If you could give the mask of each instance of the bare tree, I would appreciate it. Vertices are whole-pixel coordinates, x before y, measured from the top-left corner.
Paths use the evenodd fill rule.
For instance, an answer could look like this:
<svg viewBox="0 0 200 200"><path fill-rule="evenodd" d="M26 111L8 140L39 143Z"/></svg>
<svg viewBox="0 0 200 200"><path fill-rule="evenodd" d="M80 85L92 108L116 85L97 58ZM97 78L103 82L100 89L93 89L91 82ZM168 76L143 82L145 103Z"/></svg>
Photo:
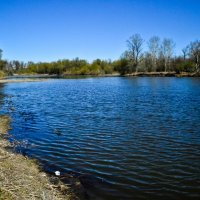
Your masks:
<svg viewBox="0 0 200 200"><path fill-rule="evenodd" d="M141 34L136 34L132 35L129 39L130 40L127 40L128 51L127 55L129 56L129 60L131 61L133 69L134 68L135 68L135 72L139 71L138 70L138 66L141 60L142 56L142 46L144 42L144 41L140 35Z"/></svg>
<svg viewBox="0 0 200 200"><path fill-rule="evenodd" d="M150 59L151 59L151 64L153 68L154 71L156 71L157 65L157 61L159 56L160 46L160 38L158 36L154 36L150 38L148 42L148 45L149 51L148 51Z"/></svg>
<svg viewBox="0 0 200 200"><path fill-rule="evenodd" d="M188 54L188 51L189 49L187 45L186 47L182 49L183 57L184 61L185 61Z"/></svg>
<svg viewBox="0 0 200 200"><path fill-rule="evenodd" d="M196 71L199 71L200 69L200 41L198 40L195 41L190 43L188 47L189 49L189 54L191 58L195 61Z"/></svg>
<svg viewBox="0 0 200 200"><path fill-rule="evenodd" d="M162 58L163 56L164 62L165 73L167 71L169 66L170 66L170 61L172 57L174 52L175 44L172 39L167 39L165 38L162 43L161 48L161 53L160 51Z"/></svg>

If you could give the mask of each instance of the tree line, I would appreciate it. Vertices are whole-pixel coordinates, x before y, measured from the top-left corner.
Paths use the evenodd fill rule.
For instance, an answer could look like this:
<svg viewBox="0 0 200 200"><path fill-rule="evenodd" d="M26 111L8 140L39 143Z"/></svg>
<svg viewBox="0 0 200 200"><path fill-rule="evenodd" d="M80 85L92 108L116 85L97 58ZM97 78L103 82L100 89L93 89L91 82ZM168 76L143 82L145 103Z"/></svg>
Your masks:
<svg viewBox="0 0 200 200"><path fill-rule="evenodd" d="M145 72L170 72L174 71L178 73L183 72L198 72L200 69L200 41L198 40L191 42L185 47L182 50L182 55L178 56L175 56L175 42L171 39L165 37L162 41L158 36L151 37L147 43L147 47L148 47L147 51L143 52L144 41L139 34L132 35L127 41L127 45L128 49L124 53L122 57L124 59L128 62L127 68L122 68L122 73L126 74L127 73L131 73L140 71Z"/></svg>
<svg viewBox="0 0 200 200"><path fill-rule="evenodd" d="M194 73L200 73L200 40L196 40L190 43L182 49L182 55L175 56L175 43L172 39L166 38L161 40L158 36L154 36L149 39L146 43L140 34L134 34L126 41L127 45L127 50L123 53L119 59L114 61L97 59L90 63L87 60L76 58L72 60L66 59L60 60L53 62L36 62L38 63L30 62L21 62L17 60L9 61L2 59L3 52L0 48L0 77L4 74L10 75L15 74L41 74L74 75L100 75L118 73L122 75L131 74L139 72L174 72L179 73L183 72ZM145 43L147 47L146 52L144 48Z"/></svg>

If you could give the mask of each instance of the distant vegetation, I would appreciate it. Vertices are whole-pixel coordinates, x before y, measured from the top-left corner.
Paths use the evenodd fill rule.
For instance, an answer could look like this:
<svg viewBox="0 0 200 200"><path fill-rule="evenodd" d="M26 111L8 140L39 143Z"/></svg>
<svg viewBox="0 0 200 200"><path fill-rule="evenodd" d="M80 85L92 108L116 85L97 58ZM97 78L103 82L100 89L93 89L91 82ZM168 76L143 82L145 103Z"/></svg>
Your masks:
<svg viewBox="0 0 200 200"><path fill-rule="evenodd" d="M39 63L30 62L26 63L15 60L11 61L3 60L2 57L3 52L0 48L0 77L4 76L4 74L10 75L15 74L46 74L69 75L100 75L118 73L122 75L131 74L137 72L174 72L178 73L185 72L191 73L200 72L200 39L192 42L182 49L182 55L175 56L174 52L175 48L175 42L171 39L165 38L162 40L157 36L153 36L146 43L148 47L147 51L144 51L144 46L145 42L139 34L135 34L127 40L127 50L123 53L119 59L114 61L97 59L90 63L85 60L77 58L72 60L65 59L52 62L37 62Z"/></svg>

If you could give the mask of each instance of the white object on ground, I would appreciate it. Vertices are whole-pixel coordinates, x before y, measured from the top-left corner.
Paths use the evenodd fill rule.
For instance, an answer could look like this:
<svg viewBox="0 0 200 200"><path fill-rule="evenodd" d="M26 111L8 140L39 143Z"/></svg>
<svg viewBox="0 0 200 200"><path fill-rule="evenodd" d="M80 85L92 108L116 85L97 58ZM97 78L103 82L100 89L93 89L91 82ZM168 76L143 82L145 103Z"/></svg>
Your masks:
<svg viewBox="0 0 200 200"><path fill-rule="evenodd" d="M60 176L60 171L55 171L55 175L57 176Z"/></svg>

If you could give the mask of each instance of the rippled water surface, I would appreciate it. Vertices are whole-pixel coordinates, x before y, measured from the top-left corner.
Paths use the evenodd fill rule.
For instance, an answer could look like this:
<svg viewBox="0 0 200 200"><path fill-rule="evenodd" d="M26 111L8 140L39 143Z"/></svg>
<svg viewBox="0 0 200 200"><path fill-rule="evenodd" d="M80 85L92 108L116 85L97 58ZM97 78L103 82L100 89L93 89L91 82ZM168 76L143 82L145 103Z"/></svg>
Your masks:
<svg viewBox="0 0 200 200"><path fill-rule="evenodd" d="M15 83L6 84L0 88L1 94L7 95L1 100L4 104L1 110L10 113L13 119L12 125L13 129L10 133L14 139L21 141L21 151L25 154L38 159L48 171L60 170L63 174L71 171L88 175L83 182L91 199L119 200L134 199L200 199L200 78L122 78L112 78L62 79L43 82Z"/></svg>

